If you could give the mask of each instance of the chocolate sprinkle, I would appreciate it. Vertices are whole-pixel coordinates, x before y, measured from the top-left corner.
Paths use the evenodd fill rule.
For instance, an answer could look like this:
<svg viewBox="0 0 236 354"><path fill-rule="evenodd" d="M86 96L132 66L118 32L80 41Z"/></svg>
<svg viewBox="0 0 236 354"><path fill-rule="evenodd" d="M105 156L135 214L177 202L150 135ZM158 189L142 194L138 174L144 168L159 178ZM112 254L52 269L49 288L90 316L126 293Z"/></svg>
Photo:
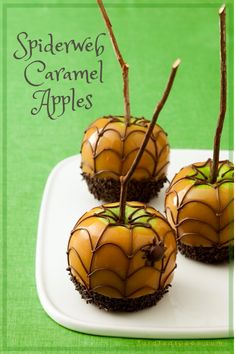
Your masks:
<svg viewBox="0 0 236 354"><path fill-rule="evenodd" d="M218 248L220 247L210 247L196 246L192 246L186 245L179 241L177 241L178 249L180 253L189 258L198 261L209 264L215 264L233 260L234 254L234 250L233 246L229 246Z"/></svg>
<svg viewBox="0 0 236 354"><path fill-rule="evenodd" d="M111 298L98 293L87 289L84 285L80 284L70 272L71 277L71 281L75 284L75 289L80 292L82 298L88 303L93 304L106 311L121 312L132 312L141 310L153 306L162 298L164 294L168 292L168 288L172 285L169 284L163 288L160 289L151 294L150 294L135 298Z"/></svg>
<svg viewBox="0 0 236 354"><path fill-rule="evenodd" d="M119 201L120 195L120 181L110 178L99 178L94 176L90 176L85 173L81 173L86 182L88 186L89 191L99 200L103 200L107 202L114 202ZM146 203L152 198L156 197L168 178L164 177L159 180L140 180L142 181L134 180L129 181L129 187L127 193L127 201L138 201Z"/></svg>

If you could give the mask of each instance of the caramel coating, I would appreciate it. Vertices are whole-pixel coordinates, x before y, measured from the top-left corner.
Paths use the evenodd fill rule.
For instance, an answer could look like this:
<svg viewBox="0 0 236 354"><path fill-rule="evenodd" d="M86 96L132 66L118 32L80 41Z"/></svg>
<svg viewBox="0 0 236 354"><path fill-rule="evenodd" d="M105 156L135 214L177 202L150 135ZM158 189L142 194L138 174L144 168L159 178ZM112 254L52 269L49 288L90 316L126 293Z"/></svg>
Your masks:
<svg viewBox="0 0 236 354"><path fill-rule="evenodd" d="M90 176L96 176L100 178L112 178L118 181L121 175L125 175L130 168L136 156L150 122L142 118L131 118L129 125L126 125L124 117L118 116L105 116L94 121L85 132L81 149L81 156L82 160L81 167L83 172ZM158 180L166 176L169 159L169 145L167 139L167 135L159 125L156 125L141 159L131 179L142 180L149 179Z"/></svg>
<svg viewBox="0 0 236 354"><path fill-rule="evenodd" d="M223 247L233 245L234 239L233 233L234 213L233 209L234 207L234 178L233 180L234 167L232 163L228 161L223 161L219 162L217 181L213 184L210 183L210 169L212 161L210 159L205 162L196 163L183 168L176 174L169 187L166 193L165 204L167 218L171 225L176 231L177 240L183 244L196 247Z"/></svg>
<svg viewBox="0 0 236 354"><path fill-rule="evenodd" d="M82 216L73 229L68 245L68 263L71 273L80 284L84 285L87 289L112 298L137 298L141 296L151 294L158 290L163 288L169 284L173 277L173 272L176 266L176 242L174 232L167 221L165 217L153 208L138 202L128 202L126 208L126 221L124 225L119 224L118 220L119 210L119 203L113 203L94 208Z"/></svg>

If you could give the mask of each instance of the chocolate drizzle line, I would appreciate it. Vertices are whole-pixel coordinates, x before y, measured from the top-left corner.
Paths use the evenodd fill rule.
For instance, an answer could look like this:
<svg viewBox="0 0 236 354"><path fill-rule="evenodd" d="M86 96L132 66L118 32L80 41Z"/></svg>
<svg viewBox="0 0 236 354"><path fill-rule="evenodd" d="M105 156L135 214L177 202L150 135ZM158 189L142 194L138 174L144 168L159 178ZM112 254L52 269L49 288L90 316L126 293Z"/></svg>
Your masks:
<svg viewBox="0 0 236 354"><path fill-rule="evenodd" d="M172 66L172 70L166 87L162 97L156 107L153 115L152 120L147 130L140 148L138 153L129 170L125 176L120 177L121 186L120 199L120 216L119 220L121 224L125 223L125 210L127 191L129 181L131 178L142 156L146 146L152 133L156 123L159 114L164 106L167 99L171 90L175 77L178 68L181 60L177 59Z"/></svg>
<svg viewBox="0 0 236 354"><path fill-rule="evenodd" d="M111 23L108 16L104 6L102 0L97 0L100 9L110 36L113 47L119 63L121 67L122 71L123 81L124 106L125 111L126 125L129 125L130 121L130 109L129 90L129 86L128 75L129 67L127 63L125 63L118 46L115 36L113 32Z"/></svg>
<svg viewBox="0 0 236 354"><path fill-rule="evenodd" d="M224 121L226 110L227 83L226 70L226 13L226 9L224 4L219 10L220 22L220 68L221 72L220 91L220 111L214 141L213 163L212 163L210 180L214 184L217 178L217 173L219 160L220 142Z"/></svg>

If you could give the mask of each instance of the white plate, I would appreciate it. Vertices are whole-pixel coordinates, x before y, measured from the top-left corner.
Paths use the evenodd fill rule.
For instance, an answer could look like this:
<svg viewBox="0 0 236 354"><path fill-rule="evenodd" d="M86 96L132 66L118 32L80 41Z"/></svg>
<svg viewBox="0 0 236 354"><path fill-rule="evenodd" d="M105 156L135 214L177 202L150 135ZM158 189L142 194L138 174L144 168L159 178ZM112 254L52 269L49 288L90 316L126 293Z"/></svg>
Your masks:
<svg viewBox="0 0 236 354"><path fill-rule="evenodd" d="M229 283L232 270L226 265L207 265L189 260L178 254L177 267L172 285L169 292L154 307L134 313L108 313L92 305L88 305L75 290L66 270L67 266L66 250L70 232L79 217L98 203L88 191L85 182L81 180L80 169L80 155L67 158L59 163L50 174L45 189L40 212L36 258L36 278L38 294L43 307L50 317L63 326L81 332L100 335L129 337L152 338L206 338L227 337L232 335L232 330L229 319L229 292L230 287ZM172 150L168 177L171 178L182 167L192 162L204 161L211 155L211 151L183 150ZM162 211L163 205L164 189L158 200L152 200L150 204ZM228 158L228 152L221 152L221 159Z"/></svg>

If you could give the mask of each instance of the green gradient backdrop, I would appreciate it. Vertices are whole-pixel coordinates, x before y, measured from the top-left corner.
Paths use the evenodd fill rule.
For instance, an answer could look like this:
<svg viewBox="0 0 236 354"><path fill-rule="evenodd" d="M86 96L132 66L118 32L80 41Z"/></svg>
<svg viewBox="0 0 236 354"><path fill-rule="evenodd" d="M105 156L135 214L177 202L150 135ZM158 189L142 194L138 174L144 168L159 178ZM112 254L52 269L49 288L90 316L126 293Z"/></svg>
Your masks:
<svg viewBox="0 0 236 354"><path fill-rule="evenodd" d="M1 186L3 198L3 236L1 244L3 250L2 307L3 352L19 353L23 351L36 352L65 352L154 353L232 353L232 339L216 340L142 340L96 337L72 332L61 327L47 317L40 305L36 294L34 274L35 248L39 207L46 179L53 166L64 158L79 152L83 131L92 120L104 114L119 114L123 113L122 85L120 69L113 52L108 36L104 38L105 51L103 55L104 67L104 84L94 83L90 85L63 82L49 85L57 93L65 94L70 87L75 87L83 96L89 92L94 94L93 108L87 111L83 109L73 112L69 110L56 121L48 120L45 111L34 117L29 113L34 104L32 97L33 88L25 83L23 72L26 62L14 60L13 53L18 47L16 36L20 31L27 31L32 39L40 38L47 39L47 33L52 32L58 41L83 38L106 31L95 1L58 1L39 6L40 1L24 1L24 5L7 1L1 11L3 30L1 41L3 48L3 100L2 104L3 144L3 177ZM105 2L122 52L130 67L130 83L131 111L133 115L151 117L153 109L163 90L173 61L179 56L182 61L170 98L158 121L168 133L171 147L176 148L211 148L219 107L219 44L217 11L221 3L214 1L137 1ZM233 148L233 1L225 1L228 6L227 27L228 57L228 109L222 139L222 148ZM96 58L92 55L73 53L69 55L35 55L33 59L43 59L52 70L64 66L72 70L85 66L91 67L96 66Z"/></svg>

